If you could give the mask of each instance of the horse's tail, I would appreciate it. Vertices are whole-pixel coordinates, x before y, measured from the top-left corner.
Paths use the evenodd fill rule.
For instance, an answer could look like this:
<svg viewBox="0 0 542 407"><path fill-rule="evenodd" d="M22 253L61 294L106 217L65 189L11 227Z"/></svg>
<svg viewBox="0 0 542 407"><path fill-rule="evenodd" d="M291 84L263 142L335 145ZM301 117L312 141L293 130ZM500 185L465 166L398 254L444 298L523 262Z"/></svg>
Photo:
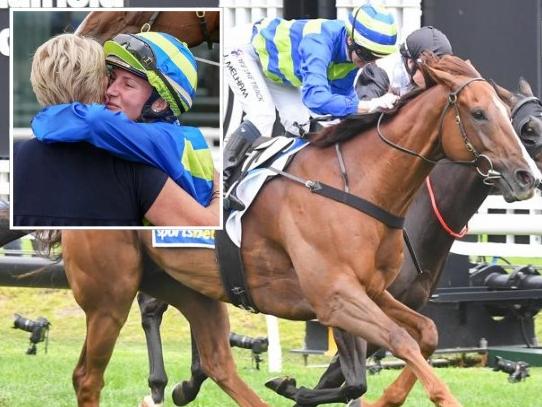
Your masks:
<svg viewBox="0 0 542 407"><path fill-rule="evenodd" d="M62 230L43 230L35 232L35 237L40 243L38 250L39 254L50 258L56 261L58 261L62 258L61 245Z"/></svg>

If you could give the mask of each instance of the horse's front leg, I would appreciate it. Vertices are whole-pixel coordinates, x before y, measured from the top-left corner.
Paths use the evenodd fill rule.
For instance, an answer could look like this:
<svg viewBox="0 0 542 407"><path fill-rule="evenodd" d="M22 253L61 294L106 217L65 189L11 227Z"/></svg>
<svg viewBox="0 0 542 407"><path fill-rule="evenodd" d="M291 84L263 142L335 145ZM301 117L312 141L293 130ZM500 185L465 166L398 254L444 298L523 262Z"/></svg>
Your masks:
<svg viewBox="0 0 542 407"><path fill-rule="evenodd" d="M300 388L296 398L297 403L300 407L306 405L319 405L315 401L314 395L320 393L319 402L324 403L341 402L345 403L359 397L365 393L367 389L365 364L367 344L364 340L338 328L333 328L333 334L338 350L339 365L337 368L341 374L339 376L343 378L344 386L333 386L336 388L323 388L316 391L310 389Z"/></svg>
<svg viewBox="0 0 542 407"><path fill-rule="evenodd" d="M382 296L375 291L374 298L385 297L387 301L379 300L378 304L367 293L367 288L359 282L369 280L373 287L378 286L380 278L379 272L366 263L357 263L353 264L335 259L329 259L317 253L311 257L300 255L293 259L303 292L313 307L318 318L324 325L338 327L363 338L369 342L388 349L396 356L405 361L423 385L430 399L438 405L445 407L456 407L460 405L450 392L448 388L436 375L420 351L420 346L405 329L399 325L387 314L394 315L394 311L401 305L388 294ZM364 259L370 256L359 256Z"/></svg>
<svg viewBox="0 0 542 407"><path fill-rule="evenodd" d="M433 353L437 346L438 342L438 331L433 321L423 315L419 314L395 299L386 290L377 301L385 313L396 322L404 326L413 337L417 340L422 354L426 359ZM372 403L364 401L363 405L375 407L392 406L399 406L403 404L416 381L416 376L412 370L407 366L393 383L385 389L383 394L376 402Z"/></svg>
<svg viewBox="0 0 542 407"><path fill-rule="evenodd" d="M149 372L148 383L151 390L151 395L145 397L141 405L143 407L161 406L164 402L164 396L165 390L168 380L164 364L160 331L160 327L163 314L167 309L168 304L140 291L137 297L140 311L143 329L145 333L149 363Z"/></svg>
<svg viewBox="0 0 542 407"><path fill-rule="evenodd" d="M283 396L296 401L296 406L311 406L323 404L340 402L344 403L361 396L366 390L366 374L365 370L366 342L360 338L354 336L338 328L333 328L333 333L338 350L337 355L322 377L317 387L313 389L302 387L297 388L295 379L289 377L285 378L274 379L266 383L266 386ZM345 386L341 385L346 381Z"/></svg>

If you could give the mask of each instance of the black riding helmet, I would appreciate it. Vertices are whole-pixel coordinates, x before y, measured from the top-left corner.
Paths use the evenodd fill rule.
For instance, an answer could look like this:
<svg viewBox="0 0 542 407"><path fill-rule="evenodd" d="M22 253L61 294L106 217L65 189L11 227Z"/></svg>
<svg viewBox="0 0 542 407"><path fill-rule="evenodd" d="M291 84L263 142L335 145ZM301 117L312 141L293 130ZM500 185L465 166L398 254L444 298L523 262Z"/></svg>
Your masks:
<svg viewBox="0 0 542 407"><path fill-rule="evenodd" d="M418 65L417 61L423 51L427 50L433 52L436 56L449 55L453 53L451 45L446 35L439 30L431 26L426 26L416 30L407 36L406 40L400 47L400 52L404 59L404 64L407 71L412 79L418 69ZM433 81L424 72L425 81L428 86ZM415 63L413 68L411 69L407 63L407 59L412 59Z"/></svg>
<svg viewBox="0 0 542 407"><path fill-rule="evenodd" d="M439 30L431 26L426 26L414 31L408 35L405 41L400 47L400 51L403 56L410 59L417 60L424 50L428 50L439 56L451 54L453 53L451 44L445 34L444 34Z"/></svg>

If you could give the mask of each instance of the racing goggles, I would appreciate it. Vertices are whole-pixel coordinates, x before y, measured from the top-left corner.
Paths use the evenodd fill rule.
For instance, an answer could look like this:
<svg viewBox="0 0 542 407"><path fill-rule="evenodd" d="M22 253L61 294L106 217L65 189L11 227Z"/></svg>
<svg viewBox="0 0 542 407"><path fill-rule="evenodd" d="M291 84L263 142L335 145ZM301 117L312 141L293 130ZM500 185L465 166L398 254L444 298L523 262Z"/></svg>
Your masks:
<svg viewBox="0 0 542 407"><path fill-rule="evenodd" d="M379 57L371 52L371 51L364 47L356 44L352 44L352 48L358 57L368 63L372 62L378 59Z"/></svg>
<svg viewBox="0 0 542 407"><path fill-rule="evenodd" d="M156 59L153 51L149 45L144 41L134 35L128 34L118 34L114 39L114 41L121 45L141 63L145 69L150 70L155 70L156 65Z"/></svg>

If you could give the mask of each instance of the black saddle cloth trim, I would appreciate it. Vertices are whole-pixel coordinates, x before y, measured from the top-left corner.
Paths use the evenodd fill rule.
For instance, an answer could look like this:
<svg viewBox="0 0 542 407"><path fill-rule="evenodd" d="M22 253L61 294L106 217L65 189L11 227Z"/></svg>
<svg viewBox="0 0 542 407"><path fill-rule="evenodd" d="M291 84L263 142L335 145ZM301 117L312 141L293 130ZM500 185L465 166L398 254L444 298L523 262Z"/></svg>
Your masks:
<svg viewBox="0 0 542 407"><path fill-rule="evenodd" d="M254 303L248 291L240 248L235 245L228 235L225 230L217 230L215 236L215 249L222 281L225 291L231 303L235 306L255 313L259 312Z"/></svg>
<svg viewBox="0 0 542 407"><path fill-rule="evenodd" d="M310 191L319 195L321 195L354 208L380 221L389 227L396 229L403 229L404 222L404 218L396 216L368 201L359 197L340 190L323 183L316 181L310 187Z"/></svg>

